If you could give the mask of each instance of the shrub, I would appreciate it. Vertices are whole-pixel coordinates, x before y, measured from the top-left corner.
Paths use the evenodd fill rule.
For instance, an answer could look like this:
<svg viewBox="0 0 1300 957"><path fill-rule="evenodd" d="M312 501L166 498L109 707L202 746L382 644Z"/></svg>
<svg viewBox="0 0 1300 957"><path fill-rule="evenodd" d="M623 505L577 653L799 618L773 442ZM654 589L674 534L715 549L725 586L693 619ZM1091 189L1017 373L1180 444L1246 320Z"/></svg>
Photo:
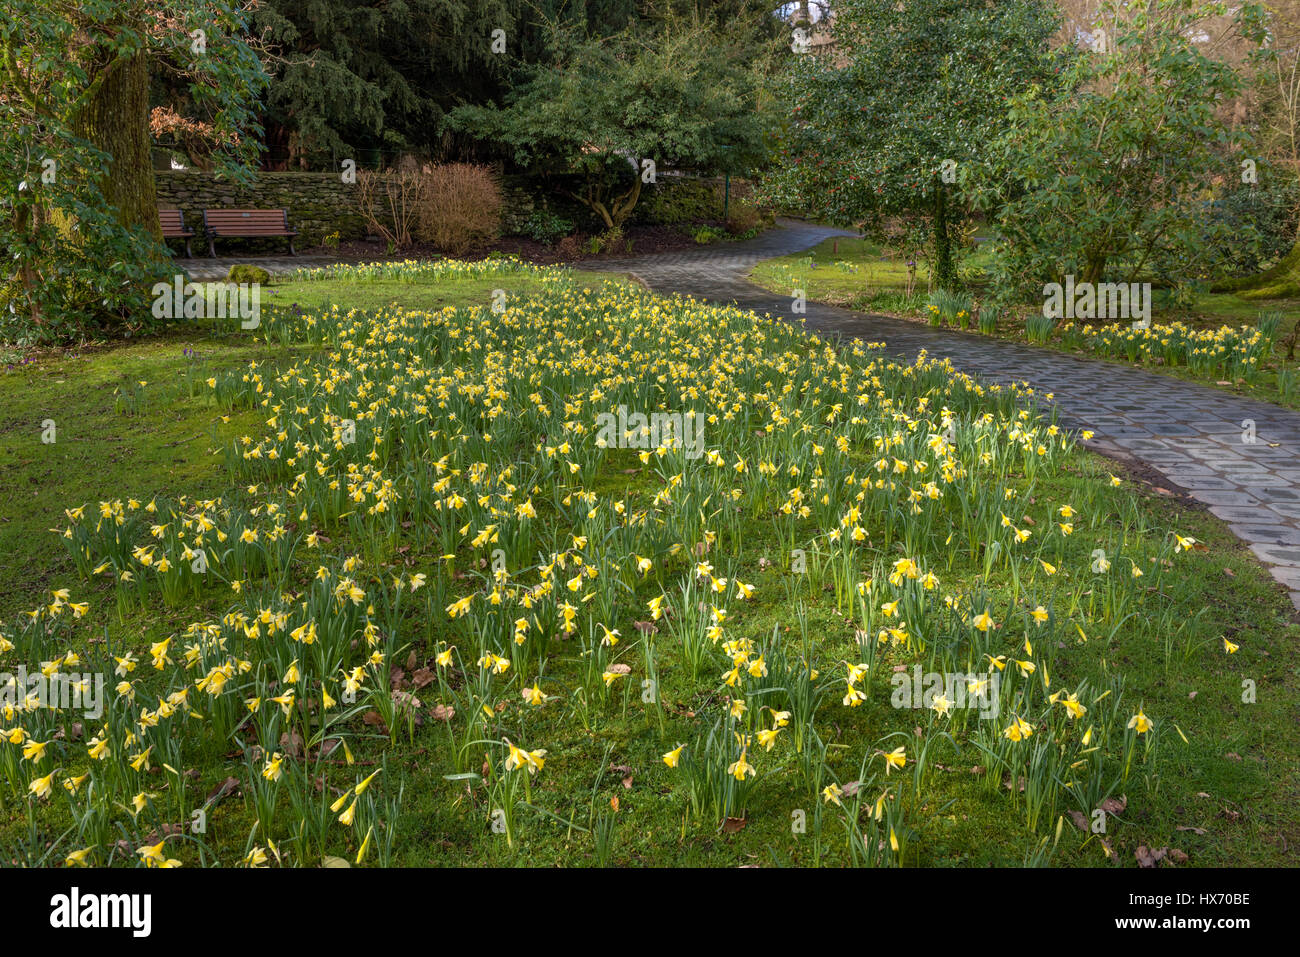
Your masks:
<svg viewBox="0 0 1300 957"><path fill-rule="evenodd" d="M556 247L557 255L562 259L573 259L578 257L581 251L581 247L577 236L571 234L561 239Z"/></svg>
<svg viewBox="0 0 1300 957"><path fill-rule="evenodd" d="M1249 276L1266 266L1282 259L1292 248L1297 226L1297 210L1300 205L1300 186L1291 175L1280 170L1278 175L1261 177L1259 184L1243 184L1231 176L1223 194L1209 206L1209 226L1227 225L1228 232L1216 232L1207 226L1205 243L1213 261L1229 276Z"/></svg>
<svg viewBox="0 0 1300 957"><path fill-rule="evenodd" d="M537 241L551 246L558 240L572 233L574 226L573 222L553 212L548 208L544 206L533 211L524 223L524 234Z"/></svg>
<svg viewBox="0 0 1300 957"><path fill-rule="evenodd" d="M382 172L357 170L358 203L368 229L382 238L391 250L407 247L417 240L431 242L445 252L458 255L477 242L494 236L499 227L502 203L501 191L489 167L470 164L447 164L435 166L407 166Z"/></svg>
<svg viewBox="0 0 1300 957"><path fill-rule="evenodd" d="M385 241L390 249L411 246L420 194L423 186L423 172L410 166L402 169L383 172L370 170L357 170L358 205L368 230Z"/></svg>
<svg viewBox="0 0 1300 957"><path fill-rule="evenodd" d="M586 249L589 254L598 255L613 250L623 239L623 233L621 227L616 226L600 234L590 237L586 243Z"/></svg>
<svg viewBox="0 0 1300 957"><path fill-rule="evenodd" d="M732 202L729 207L726 227L731 236L738 236L755 233L764 223L764 217L761 211L751 204Z"/></svg>
<svg viewBox="0 0 1300 957"><path fill-rule="evenodd" d="M703 245L712 243L724 238L727 236L726 231L712 226L704 226L692 232L692 237L697 244Z"/></svg>
<svg viewBox="0 0 1300 957"><path fill-rule="evenodd" d="M417 236L432 242L442 251L458 256L476 243L490 238L496 234L500 225L502 202L501 189L489 167L481 165L454 163L425 168L417 209Z"/></svg>
<svg viewBox="0 0 1300 957"><path fill-rule="evenodd" d="M640 218L649 223L665 225L678 225L712 219L720 214L721 206L713 185L707 182L683 177L663 177L642 203L644 210Z"/></svg>
<svg viewBox="0 0 1300 957"><path fill-rule="evenodd" d="M239 264L231 266L227 276L227 282L238 284L244 283L255 284L268 284L271 276L267 270L250 264Z"/></svg>

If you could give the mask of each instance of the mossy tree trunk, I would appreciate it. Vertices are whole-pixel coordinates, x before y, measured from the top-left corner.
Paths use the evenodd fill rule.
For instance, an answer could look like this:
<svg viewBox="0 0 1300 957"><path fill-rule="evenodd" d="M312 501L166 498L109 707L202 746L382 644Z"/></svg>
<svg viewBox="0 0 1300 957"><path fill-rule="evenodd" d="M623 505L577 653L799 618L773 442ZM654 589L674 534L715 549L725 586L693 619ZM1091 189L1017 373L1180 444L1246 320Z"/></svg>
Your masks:
<svg viewBox="0 0 1300 957"><path fill-rule="evenodd" d="M1211 284L1211 292L1236 292L1249 299L1260 299L1292 297L1300 293L1300 237L1290 251L1272 267L1252 276L1230 278Z"/></svg>
<svg viewBox="0 0 1300 957"><path fill-rule="evenodd" d="M74 118L74 130L109 155L108 168L100 183L103 195L119 222L126 226L141 225L161 242L155 177L152 168L149 123L149 56L142 51L119 59L108 67L96 91Z"/></svg>

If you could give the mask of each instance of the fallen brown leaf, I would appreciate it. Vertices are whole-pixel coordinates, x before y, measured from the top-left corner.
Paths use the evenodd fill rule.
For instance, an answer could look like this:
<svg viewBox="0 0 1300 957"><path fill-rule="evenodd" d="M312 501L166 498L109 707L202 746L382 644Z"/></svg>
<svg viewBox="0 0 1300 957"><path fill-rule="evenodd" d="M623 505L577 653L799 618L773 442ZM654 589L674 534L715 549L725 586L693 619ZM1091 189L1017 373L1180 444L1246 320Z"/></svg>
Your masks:
<svg viewBox="0 0 1300 957"><path fill-rule="evenodd" d="M1166 856L1167 848L1151 849L1143 845L1139 845L1135 854L1138 864L1140 868L1154 868Z"/></svg>
<svg viewBox="0 0 1300 957"><path fill-rule="evenodd" d="M240 780L234 777L227 777L209 794L205 802L206 806L212 807L219 803L227 797L232 795L238 792L240 787Z"/></svg>
<svg viewBox="0 0 1300 957"><path fill-rule="evenodd" d="M292 731L283 732L280 738L280 747L290 758L297 758L301 755L303 743L301 736Z"/></svg>

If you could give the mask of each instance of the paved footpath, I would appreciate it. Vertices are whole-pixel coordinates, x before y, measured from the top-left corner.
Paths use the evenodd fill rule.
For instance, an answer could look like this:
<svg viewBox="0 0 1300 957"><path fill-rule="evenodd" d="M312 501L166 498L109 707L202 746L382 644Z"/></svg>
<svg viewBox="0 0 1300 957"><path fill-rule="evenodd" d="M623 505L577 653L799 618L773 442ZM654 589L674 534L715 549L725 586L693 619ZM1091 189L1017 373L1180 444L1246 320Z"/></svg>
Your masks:
<svg viewBox="0 0 1300 957"><path fill-rule="evenodd" d="M214 258L201 254L192 259L178 258L173 261L177 267L187 271L192 282L214 282L226 279L231 266L245 264L265 269L271 276L284 275L302 268L313 268L339 264L339 257L330 255L266 256L221 256Z"/></svg>
<svg viewBox="0 0 1300 957"><path fill-rule="evenodd" d="M924 348L932 357L949 357L958 369L996 382L1026 381L1039 392L1053 392L1061 424L1096 431L1088 447L1121 460L1144 464L1166 478L1168 484L1205 504L1241 538L1290 592L1294 606L1300 611L1300 413L1143 370L968 333L808 302L805 317L809 331L886 342L890 352L910 357ZM581 267L632 273L656 293L688 295L717 302L730 302L772 317L791 318L792 298L764 290L745 279L757 261L810 248L828 237L856 233L782 220L778 227L751 241L637 258L585 261ZM1256 441L1251 445L1243 440L1244 420L1254 421Z"/></svg>

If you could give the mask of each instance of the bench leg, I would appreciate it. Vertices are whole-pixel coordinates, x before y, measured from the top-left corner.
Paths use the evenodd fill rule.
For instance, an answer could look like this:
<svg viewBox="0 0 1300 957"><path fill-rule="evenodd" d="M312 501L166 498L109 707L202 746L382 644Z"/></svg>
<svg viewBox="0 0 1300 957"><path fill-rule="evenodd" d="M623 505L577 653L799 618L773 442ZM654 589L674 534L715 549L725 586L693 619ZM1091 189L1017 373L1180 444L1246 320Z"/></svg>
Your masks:
<svg viewBox="0 0 1300 957"><path fill-rule="evenodd" d="M289 251L291 256L297 256L296 252L294 248L293 237L288 237L288 241Z"/></svg>
<svg viewBox="0 0 1300 957"><path fill-rule="evenodd" d="M216 258L215 254L214 237L209 234L209 254L211 258Z"/></svg>
<svg viewBox="0 0 1300 957"><path fill-rule="evenodd" d="M185 238L186 258L191 260L193 257L190 238Z"/></svg>

